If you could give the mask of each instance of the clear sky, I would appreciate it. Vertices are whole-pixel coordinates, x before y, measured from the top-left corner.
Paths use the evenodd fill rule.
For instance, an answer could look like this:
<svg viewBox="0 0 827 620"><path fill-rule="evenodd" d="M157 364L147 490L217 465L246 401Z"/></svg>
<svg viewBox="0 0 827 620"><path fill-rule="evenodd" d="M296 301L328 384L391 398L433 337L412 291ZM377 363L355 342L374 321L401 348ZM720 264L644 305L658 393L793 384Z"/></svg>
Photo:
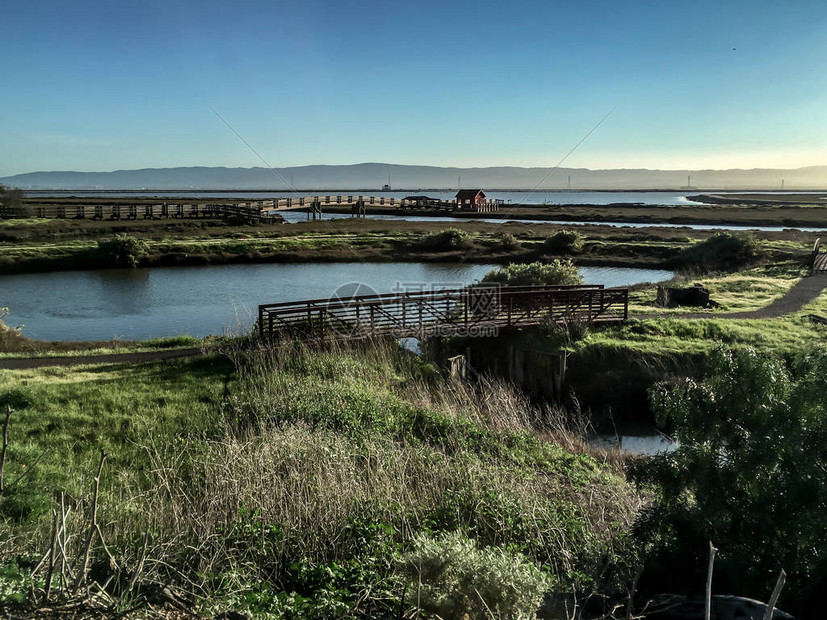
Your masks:
<svg viewBox="0 0 827 620"><path fill-rule="evenodd" d="M251 167L263 164L211 111L210 105L273 166L373 162L469 166L553 166L613 108L618 107L564 164L568 167L611 168L792 167L827 164L827 4L824 0L568 1L505 2L292 0L288 2L178 1L79 1L7 0L1 3L0 176L39 170L104 170L198 165Z"/></svg>

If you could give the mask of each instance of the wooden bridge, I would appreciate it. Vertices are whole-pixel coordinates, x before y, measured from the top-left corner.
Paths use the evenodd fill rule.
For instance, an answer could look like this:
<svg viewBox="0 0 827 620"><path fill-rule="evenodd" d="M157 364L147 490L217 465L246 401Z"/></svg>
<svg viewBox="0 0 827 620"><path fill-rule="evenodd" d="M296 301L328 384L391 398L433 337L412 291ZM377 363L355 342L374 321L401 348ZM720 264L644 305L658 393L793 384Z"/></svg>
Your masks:
<svg viewBox="0 0 827 620"><path fill-rule="evenodd" d="M342 194L344 195L331 195L303 196L262 200L238 201L215 203L196 203L170 202L127 204L121 201L95 201L89 204L48 204L7 207L0 206L0 219L25 218L116 220L129 219L206 218L223 218L236 217L251 221L263 221L271 223L277 220L276 216L279 211L303 210L313 217L320 215L325 207L349 207L353 215L364 216L368 206L390 207L402 210L420 208L447 210L457 210L457 202L429 199L425 205L419 197L412 199ZM481 211L495 211L500 201L489 201L475 209Z"/></svg>
<svg viewBox="0 0 827 620"><path fill-rule="evenodd" d="M258 320L259 335L264 339L275 339L282 335L296 335L306 338L358 339L375 336L412 337L464 335L475 336L496 335L498 331L542 324L571 322L600 323L623 322L628 318L628 289L606 289L601 285L591 286L537 286L515 287L482 286L446 290L310 300L260 305Z"/></svg>

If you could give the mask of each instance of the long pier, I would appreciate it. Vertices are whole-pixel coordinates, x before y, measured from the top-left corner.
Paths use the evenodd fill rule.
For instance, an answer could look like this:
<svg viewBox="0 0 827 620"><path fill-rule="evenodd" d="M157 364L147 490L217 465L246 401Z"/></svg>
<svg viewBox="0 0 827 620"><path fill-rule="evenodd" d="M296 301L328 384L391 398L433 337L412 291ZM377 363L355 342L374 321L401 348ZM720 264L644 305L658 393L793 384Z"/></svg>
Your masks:
<svg viewBox="0 0 827 620"><path fill-rule="evenodd" d="M306 338L360 339L376 336L411 337L463 335L496 335L497 331L550 323L581 322L592 324L622 322L628 318L628 289L607 289L600 285L590 286L538 286L516 287L480 286L457 289L320 299L259 305L258 334L264 339L275 339L286 334Z"/></svg>
<svg viewBox="0 0 827 620"><path fill-rule="evenodd" d="M213 219L237 217L249 221L262 221L271 223L278 220L275 214L263 210L260 206L248 203L226 203L214 204L192 203L154 203L126 204L119 202L104 203L96 202L92 204L50 204L0 208L0 219L31 218L57 219L130 220L142 219L209 218Z"/></svg>
<svg viewBox="0 0 827 620"><path fill-rule="evenodd" d="M251 221L274 222L279 211L304 210L314 217L321 214L325 207L349 207L353 215L364 216L368 206L391 207L401 210L423 208L451 211L459 210L456 202L433 199L423 200L419 197L412 199L344 194L336 195L303 196L262 200L203 203L180 202L176 201L150 203L128 204L121 201L92 201L88 204L62 203L0 207L0 219L26 218L116 220L127 219L212 218L236 217ZM499 208L500 201L488 201L473 208L475 212L495 211Z"/></svg>

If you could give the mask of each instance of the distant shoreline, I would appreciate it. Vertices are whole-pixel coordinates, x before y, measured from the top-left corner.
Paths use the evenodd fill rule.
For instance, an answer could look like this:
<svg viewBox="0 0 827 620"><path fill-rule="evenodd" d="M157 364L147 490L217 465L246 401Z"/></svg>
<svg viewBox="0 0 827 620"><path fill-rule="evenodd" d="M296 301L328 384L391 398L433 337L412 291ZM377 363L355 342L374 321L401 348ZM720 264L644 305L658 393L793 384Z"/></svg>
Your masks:
<svg viewBox="0 0 827 620"><path fill-rule="evenodd" d="M48 194L74 192L94 193L103 195L114 192L121 193L150 194L159 192L194 193L208 192L213 193L231 194L239 192L246 193L282 193L286 194L301 193L329 193L333 195L348 193L369 195L373 192L398 193L429 192L454 192L457 188L416 188L384 190L373 188L304 188L286 189L282 188L258 189L234 188L230 189L192 188L153 188L149 189L119 188L37 188L21 188L27 194ZM502 192L561 193L656 193L665 192L707 196L716 193L758 193L768 195L785 195L806 194L827 192L827 188L823 189L794 189L776 190L764 188L724 189L702 189L694 188L690 190L682 188L640 189L589 189L585 188L573 189L485 188L486 192Z"/></svg>

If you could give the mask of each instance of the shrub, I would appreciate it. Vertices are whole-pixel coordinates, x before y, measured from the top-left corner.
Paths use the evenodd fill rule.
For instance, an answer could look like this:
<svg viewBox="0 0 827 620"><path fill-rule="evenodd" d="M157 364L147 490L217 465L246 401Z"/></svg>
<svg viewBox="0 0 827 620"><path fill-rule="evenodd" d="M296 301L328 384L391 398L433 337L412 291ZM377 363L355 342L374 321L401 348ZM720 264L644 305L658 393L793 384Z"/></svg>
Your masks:
<svg viewBox="0 0 827 620"><path fill-rule="evenodd" d="M470 248L472 245L470 235L466 232L453 227L426 235L418 244L421 249L445 251Z"/></svg>
<svg viewBox="0 0 827 620"><path fill-rule="evenodd" d="M719 232L703 241L682 250L676 258L676 262L681 265L693 267L708 271L733 271L752 265L760 259L763 253L759 243L753 235L748 233L741 233Z"/></svg>
<svg viewBox="0 0 827 620"><path fill-rule="evenodd" d="M543 594L552 587L552 580L523 555L492 547L479 549L474 541L455 531L432 538L421 534L413 540L413 549L400 559L399 568L408 579L412 595L423 609L444 618L533 618L542 601Z"/></svg>
<svg viewBox="0 0 827 620"><path fill-rule="evenodd" d="M769 592L779 569L783 567L789 575L787 592L795 593L781 604L802 617L824 617L823 587L827 580L827 513L827 442L827 393L824 389L827 353L816 350L802 357L790 368L783 362L748 349L736 352L720 349L714 353L702 384L687 380L678 386L658 385L651 393L652 404L661 424L673 424L680 448L672 455L659 456L642 466L639 476L657 482L662 497L638 524L638 534L651 545L647 566L652 575L649 587L659 590L704 579L707 543L711 539L722 551L714 569L719 591ZM679 574L679 583L668 583L670 576Z"/></svg>
<svg viewBox="0 0 827 620"><path fill-rule="evenodd" d="M560 230L553 235L546 238L543 244L543 251L548 253L567 254L575 254L582 251L583 243L583 236L579 232L571 230Z"/></svg>
<svg viewBox="0 0 827 620"><path fill-rule="evenodd" d="M582 284L583 280L576 266L569 260L554 260L549 263L536 262L530 263L515 263L502 268L497 268L489 272L482 278L481 283L488 284L500 284L506 286L553 285L573 285Z"/></svg>
<svg viewBox="0 0 827 620"><path fill-rule="evenodd" d="M500 248L507 251L519 249L521 245L519 241L513 234L507 233L503 233L498 240Z"/></svg>
<svg viewBox="0 0 827 620"><path fill-rule="evenodd" d="M112 262L115 266L124 267L137 267L141 259L145 257L148 253L148 246L146 242L126 234L116 234L113 239L98 242L98 251L105 259Z"/></svg>

